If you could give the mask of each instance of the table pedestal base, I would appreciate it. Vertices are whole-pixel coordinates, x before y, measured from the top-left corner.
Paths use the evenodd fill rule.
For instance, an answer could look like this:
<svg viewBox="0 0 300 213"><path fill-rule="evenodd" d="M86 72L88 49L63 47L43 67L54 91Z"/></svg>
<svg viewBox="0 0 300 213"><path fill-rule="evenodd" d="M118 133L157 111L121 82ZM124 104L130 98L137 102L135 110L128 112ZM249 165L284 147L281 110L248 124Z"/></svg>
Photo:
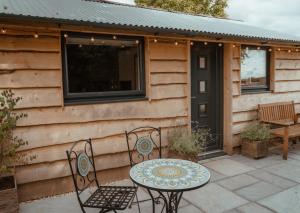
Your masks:
<svg viewBox="0 0 300 213"><path fill-rule="evenodd" d="M163 200L164 204L165 209L166 207L166 213L177 213L178 211L179 204L182 197L183 192L180 191L176 192L166 192L164 193L154 190L160 194L159 199ZM151 191L152 190L147 189L148 192L152 200L152 205L153 213L155 213L155 203L157 203L157 198L155 199ZM162 210L163 212L163 209Z"/></svg>

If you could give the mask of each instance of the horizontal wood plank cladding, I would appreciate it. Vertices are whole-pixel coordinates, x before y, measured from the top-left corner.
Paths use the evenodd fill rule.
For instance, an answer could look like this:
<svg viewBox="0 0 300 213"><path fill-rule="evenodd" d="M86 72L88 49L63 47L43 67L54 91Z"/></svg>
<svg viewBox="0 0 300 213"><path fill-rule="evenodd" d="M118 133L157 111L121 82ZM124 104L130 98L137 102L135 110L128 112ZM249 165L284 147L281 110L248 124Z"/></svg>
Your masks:
<svg viewBox="0 0 300 213"><path fill-rule="evenodd" d="M300 52L292 52L290 53L286 51L276 51L276 59L291 60L300 60Z"/></svg>
<svg viewBox="0 0 300 213"><path fill-rule="evenodd" d="M240 142L241 138L240 140L240 135L238 134L234 135L233 136L233 140L232 141L233 147L237 147L241 145Z"/></svg>
<svg viewBox="0 0 300 213"><path fill-rule="evenodd" d="M159 60L185 60L187 59L186 50L186 46L184 45L174 45L174 43L151 43L150 46L150 59Z"/></svg>
<svg viewBox="0 0 300 213"><path fill-rule="evenodd" d="M255 110L251 110L253 111L239 112L233 113L233 123L236 123L248 121L252 121L257 119L257 111Z"/></svg>
<svg viewBox="0 0 300 213"><path fill-rule="evenodd" d="M171 61L173 62L167 61L151 61L150 63L151 73L183 73L187 72L186 67L186 62L182 61Z"/></svg>
<svg viewBox="0 0 300 213"><path fill-rule="evenodd" d="M37 39L32 36L30 37L26 37L6 36L1 36L0 43L0 51L47 51L45 52L54 51L60 51L59 38L59 37L55 38L55 37L50 38L48 37L41 37Z"/></svg>
<svg viewBox="0 0 300 213"><path fill-rule="evenodd" d="M29 162L29 164L46 163L62 160L66 160L66 155L65 151L70 149L73 144L73 142L64 144L57 145L37 148L30 150L23 151L22 153L30 155L35 155L35 159ZM98 139L94 139L92 142L95 155L96 156L126 152L128 151L125 135L125 130L122 134ZM172 127L168 128L163 128L161 133L162 141L162 145L163 147L167 146L168 142L168 132L174 128ZM133 144L130 146L133 147Z"/></svg>
<svg viewBox="0 0 300 213"><path fill-rule="evenodd" d="M238 70L236 70L232 72L232 81L234 82L238 82L239 84L240 80L240 71Z"/></svg>
<svg viewBox="0 0 300 213"><path fill-rule="evenodd" d="M233 96L237 96L240 95L240 86L239 82L233 82L232 85L232 94Z"/></svg>
<svg viewBox="0 0 300 213"><path fill-rule="evenodd" d="M58 53L44 53L38 52L40 53L30 52L0 52L0 73L2 69L3 70L8 70L29 69L60 69L60 54Z"/></svg>
<svg viewBox="0 0 300 213"><path fill-rule="evenodd" d="M233 48L233 52L232 52L234 60L235 59L239 59L240 57L240 46L237 46Z"/></svg>
<svg viewBox="0 0 300 213"><path fill-rule="evenodd" d="M233 126L233 134L238 134L250 124L253 122L251 121L246 121L248 122L234 123Z"/></svg>
<svg viewBox="0 0 300 213"><path fill-rule="evenodd" d="M300 113L300 103L295 103L295 111L298 113Z"/></svg>
<svg viewBox="0 0 300 213"><path fill-rule="evenodd" d="M187 82L187 74L183 73L158 73L154 74L154 72L151 77L151 83L152 85L161 84L179 84L177 83L186 84Z"/></svg>
<svg viewBox="0 0 300 213"><path fill-rule="evenodd" d="M151 89L151 94L152 99L162 99L178 97L182 97L187 96L187 86L185 85L160 85L158 86L152 86Z"/></svg>
<svg viewBox="0 0 300 213"><path fill-rule="evenodd" d="M53 179L35 182L24 184L18 184L18 194L19 202L33 200L41 198L65 193L75 191L73 181L71 176L66 177ZM97 172L97 177L101 184L105 184L120 180L129 179L129 175L128 177L130 167L128 165L127 167L123 167L112 169L100 171ZM74 201L77 202L75 193L74 195ZM132 186L132 181L128 183ZM137 208L135 205L133 208Z"/></svg>
<svg viewBox="0 0 300 213"><path fill-rule="evenodd" d="M38 164L22 166L22 167L16 169L16 174L17 184L21 184L38 181L63 177L70 176L71 174L68 162L67 160L63 160L65 161L60 161L49 163ZM106 155L98 157L95 157L95 165L97 171L102 170L127 166L129 165L128 155L127 151L123 153L120 153L112 155Z"/></svg>
<svg viewBox="0 0 300 213"><path fill-rule="evenodd" d="M124 134L124 130L130 130L142 126L166 127L181 126L188 124L188 120L186 116L182 117L178 117L159 119L147 119L139 120L135 119L131 120L101 121L97 122L92 122L83 124L79 123L75 124L60 124L44 126L20 127L15 130L14 134L28 141L28 145L22 149L30 149L34 148L67 143L83 139L90 138L94 139L108 137L114 135Z"/></svg>
<svg viewBox="0 0 300 213"><path fill-rule="evenodd" d="M275 61L275 68L278 69L300 69L300 59L298 60L285 60L279 59Z"/></svg>
<svg viewBox="0 0 300 213"><path fill-rule="evenodd" d="M27 114L28 118L19 121L17 126L27 126L51 124L74 123L83 123L96 121L121 120L128 119L126 120L135 119L158 118L162 118L178 116L187 116L186 98L179 99L163 100L151 102L146 101L128 102L110 103L100 104L82 105L59 107L54 107L22 110L20 111Z"/></svg>
<svg viewBox="0 0 300 213"><path fill-rule="evenodd" d="M238 58L236 58L232 60L232 69L233 71L237 71L240 70L240 59Z"/></svg>
<svg viewBox="0 0 300 213"><path fill-rule="evenodd" d="M45 70L41 71L37 70L23 70L19 71L16 71L11 73L5 74L0 75L0 88L24 88L45 87L60 87L61 83L61 77L62 79L61 72L58 71L60 70Z"/></svg>
<svg viewBox="0 0 300 213"><path fill-rule="evenodd" d="M49 163L37 164L23 166L16 169L16 175L17 183L20 184L28 183L32 182L45 180L58 178L70 176L71 174L68 162L67 160L58 161ZM130 164L129 161L128 152L124 152L120 153L106 155L102 155L94 158L95 162L96 171L100 171L128 166ZM166 156L164 152L162 156Z"/></svg>
<svg viewBox="0 0 300 213"><path fill-rule="evenodd" d="M61 104L61 89L59 88L35 88L31 89L12 89L12 90L15 94L16 97L22 97L22 100L17 104L16 108L20 109L21 108L45 107L58 106L62 105ZM0 92L4 90L0 89ZM31 118L26 118L29 119Z"/></svg>
<svg viewBox="0 0 300 213"><path fill-rule="evenodd" d="M283 80L287 81L291 81L300 80L300 69L298 70L277 70L275 73L275 80L278 81L283 81Z"/></svg>
<svg viewBox="0 0 300 213"><path fill-rule="evenodd" d="M277 102L290 101L294 100L296 103L300 103L300 92L290 92L286 93L279 93L275 94L271 93L251 94L246 94L236 97L233 98L233 112L248 111L257 109L257 105L261 103L272 103Z"/></svg>
<svg viewBox="0 0 300 213"><path fill-rule="evenodd" d="M275 85L275 92L285 92L296 91L300 91L300 80L298 81L292 81L276 82Z"/></svg>

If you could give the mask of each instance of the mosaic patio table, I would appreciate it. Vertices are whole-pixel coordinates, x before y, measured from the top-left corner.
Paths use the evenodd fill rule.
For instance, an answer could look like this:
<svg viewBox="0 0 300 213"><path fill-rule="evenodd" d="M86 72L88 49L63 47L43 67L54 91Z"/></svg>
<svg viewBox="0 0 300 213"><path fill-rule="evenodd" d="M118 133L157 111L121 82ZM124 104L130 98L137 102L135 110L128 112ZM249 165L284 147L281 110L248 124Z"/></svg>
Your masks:
<svg viewBox="0 0 300 213"><path fill-rule="evenodd" d="M166 210L167 213L172 213L177 212L180 201L182 197L183 192L192 190L197 189L203 186L210 181L210 172L205 167L193 162L184 160L174 159L156 159L142 162L132 167L130 171L130 177L134 183L147 189L148 192L152 200L153 212L155 212L155 201L151 190L157 191L165 204Z"/></svg>

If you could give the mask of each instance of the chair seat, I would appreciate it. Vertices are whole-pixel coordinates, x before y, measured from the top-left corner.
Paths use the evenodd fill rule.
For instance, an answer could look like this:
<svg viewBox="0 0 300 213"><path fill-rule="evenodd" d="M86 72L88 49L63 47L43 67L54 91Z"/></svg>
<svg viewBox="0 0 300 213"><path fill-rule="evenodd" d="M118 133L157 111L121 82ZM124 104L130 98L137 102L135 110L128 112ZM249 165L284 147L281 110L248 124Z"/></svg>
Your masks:
<svg viewBox="0 0 300 213"><path fill-rule="evenodd" d="M126 209L130 202L132 201L137 189L136 187L126 186L101 186L84 202L83 207L108 209L122 210Z"/></svg>

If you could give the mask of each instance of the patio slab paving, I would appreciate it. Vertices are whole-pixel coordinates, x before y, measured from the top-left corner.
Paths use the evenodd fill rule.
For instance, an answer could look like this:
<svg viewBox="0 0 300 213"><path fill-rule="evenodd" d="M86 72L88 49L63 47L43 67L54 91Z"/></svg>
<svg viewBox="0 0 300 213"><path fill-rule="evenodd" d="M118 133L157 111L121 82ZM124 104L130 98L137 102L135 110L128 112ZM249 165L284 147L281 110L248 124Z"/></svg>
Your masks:
<svg viewBox="0 0 300 213"><path fill-rule="evenodd" d="M221 185L222 186L227 189L231 190L235 190L252 184L258 182L259 180L255 178L245 174L241 174L243 175L240 175L225 179L225 180L218 181L217 184Z"/></svg>
<svg viewBox="0 0 300 213"><path fill-rule="evenodd" d="M232 176L248 172L254 170L256 170L255 169L246 165L230 159L222 159L220 160L212 161L204 164L204 166L205 166L218 172L224 175L228 176Z"/></svg>
<svg viewBox="0 0 300 213"><path fill-rule="evenodd" d="M271 196L260 201L258 202L261 204L268 207L276 212L283 213L299 213L300 211L300 185L297 186L289 189L279 193Z"/></svg>
<svg viewBox="0 0 300 213"><path fill-rule="evenodd" d="M276 175L270 173L261 169L260 169L249 172L248 174L254 177L262 180L266 182L268 182L277 186L283 189L289 188L298 184L298 183L292 181L285 178L280 177Z"/></svg>
<svg viewBox="0 0 300 213"><path fill-rule="evenodd" d="M287 213L299 213L300 205L300 145L291 151L291 155L287 161L282 160L281 155L271 155L267 158L256 160L250 159L240 155L226 156L206 160L199 162L203 165L208 167L211 172L212 177L210 183L200 189L184 193L179 209L178 213L217 213L221 212L232 213L268 213L272 212ZM20 204L20 213L50 213L64 212L81 213L75 193L69 193L67 194ZM152 213L152 206L151 202L143 202L141 206L142 213ZM150 198L145 190L138 190L139 199ZM137 205L133 205L131 209L127 209L122 213L138 213ZM133 185L129 179L121 182L112 183L116 185ZM161 211L162 205L156 205L156 213ZM86 213L99 212L89 208Z"/></svg>
<svg viewBox="0 0 300 213"><path fill-rule="evenodd" d="M278 192L282 191L282 189L272 184L261 181L252 185L245 187L236 191L236 193L247 199L251 201L256 201L263 198Z"/></svg>
<svg viewBox="0 0 300 213"><path fill-rule="evenodd" d="M237 209L239 212L244 213L273 213L273 211L255 203L249 203L245 205L238 208Z"/></svg>
<svg viewBox="0 0 300 213"><path fill-rule="evenodd" d="M209 169L211 176L210 182L214 182L219 180L227 178L229 176L226 176L217 172L212 169Z"/></svg>
<svg viewBox="0 0 300 213"><path fill-rule="evenodd" d="M248 201L242 198L230 191L214 183L210 183L212 184L207 185L200 189L188 192L183 195L184 199L185 199L205 212L210 213L217 213L226 211L242 205L248 202Z"/></svg>
<svg viewBox="0 0 300 213"><path fill-rule="evenodd" d="M266 170L271 173L288 179L294 181L298 183L300 183L300 164L297 167L296 163L289 163L288 161L286 162L285 162L268 167L264 168ZM300 161L298 162L300 163Z"/></svg>

